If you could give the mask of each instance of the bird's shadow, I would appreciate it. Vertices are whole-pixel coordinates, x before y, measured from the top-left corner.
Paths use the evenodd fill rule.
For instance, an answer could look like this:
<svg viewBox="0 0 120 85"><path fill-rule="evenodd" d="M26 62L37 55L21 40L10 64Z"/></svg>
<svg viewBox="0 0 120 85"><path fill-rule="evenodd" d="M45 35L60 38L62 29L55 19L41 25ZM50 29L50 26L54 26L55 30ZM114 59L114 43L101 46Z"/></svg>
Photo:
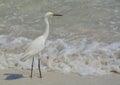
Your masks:
<svg viewBox="0 0 120 85"><path fill-rule="evenodd" d="M14 74L8 73L3 75L7 75L6 76L5 80L13 80L22 78L26 78L21 74Z"/></svg>

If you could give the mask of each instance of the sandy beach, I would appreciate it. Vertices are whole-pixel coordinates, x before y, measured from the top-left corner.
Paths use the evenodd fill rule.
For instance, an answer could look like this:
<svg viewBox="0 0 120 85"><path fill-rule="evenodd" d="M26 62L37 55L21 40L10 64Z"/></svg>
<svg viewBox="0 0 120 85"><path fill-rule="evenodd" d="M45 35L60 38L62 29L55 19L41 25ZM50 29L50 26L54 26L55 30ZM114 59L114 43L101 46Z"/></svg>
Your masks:
<svg viewBox="0 0 120 85"><path fill-rule="evenodd" d="M29 76L30 70L26 70L14 69L7 69L5 70L0 70L0 85L120 85L120 74L112 74L100 76L81 76L77 74L63 74L55 72L49 72L43 73L43 78L41 79L39 78L37 70L35 71L34 72L33 78L30 78Z"/></svg>

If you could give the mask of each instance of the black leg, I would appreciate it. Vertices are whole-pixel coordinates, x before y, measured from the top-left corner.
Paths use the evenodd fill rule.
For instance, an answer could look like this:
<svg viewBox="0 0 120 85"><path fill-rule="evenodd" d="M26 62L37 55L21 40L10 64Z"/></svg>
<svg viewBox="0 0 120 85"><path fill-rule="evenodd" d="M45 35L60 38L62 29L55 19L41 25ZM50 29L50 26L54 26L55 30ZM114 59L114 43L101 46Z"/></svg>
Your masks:
<svg viewBox="0 0 120 85"><path fill-rule="evenodd" d="M40 63L40 58L38 56L38 66L40 78L42 78L41 70Z"/></svg>
<svg viewBox="0 0 120 85"><path fill-rule="evenodd" d="M31 71L31 76L30 76L32 79L33 68L34 60L34 56L32 60Z"/></svg>

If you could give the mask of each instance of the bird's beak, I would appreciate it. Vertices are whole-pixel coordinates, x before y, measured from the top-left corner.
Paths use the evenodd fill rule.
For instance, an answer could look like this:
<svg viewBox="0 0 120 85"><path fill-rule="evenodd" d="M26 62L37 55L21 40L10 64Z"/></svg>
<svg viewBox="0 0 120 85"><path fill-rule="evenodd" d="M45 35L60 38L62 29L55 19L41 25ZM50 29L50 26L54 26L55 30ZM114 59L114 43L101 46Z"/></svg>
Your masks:
<svg viewBox="0 0 120 85"><path fill-rule="evenodd" d="M59 14L55 14L52 16L64 16L60 14Z"/></svg>

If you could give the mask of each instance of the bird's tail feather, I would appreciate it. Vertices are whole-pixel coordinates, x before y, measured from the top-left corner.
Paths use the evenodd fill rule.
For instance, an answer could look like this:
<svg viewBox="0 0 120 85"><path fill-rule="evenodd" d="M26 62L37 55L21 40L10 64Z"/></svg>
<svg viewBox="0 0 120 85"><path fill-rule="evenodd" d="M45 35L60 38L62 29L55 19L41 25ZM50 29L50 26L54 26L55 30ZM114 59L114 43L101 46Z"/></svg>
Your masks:
<svg viewBox="0 0 120 85"><path fill-rule="evenodd" d="M30 58L30 56L26 56L28 55L25 56L20 59L20 61L24 62Z"/></svg>
<svg viewBox="0 0 120 85"><path fill-rule="evenodd" d="M20 61L25 62L26 60L25 56L24 58L21 58Z"/></svg>

